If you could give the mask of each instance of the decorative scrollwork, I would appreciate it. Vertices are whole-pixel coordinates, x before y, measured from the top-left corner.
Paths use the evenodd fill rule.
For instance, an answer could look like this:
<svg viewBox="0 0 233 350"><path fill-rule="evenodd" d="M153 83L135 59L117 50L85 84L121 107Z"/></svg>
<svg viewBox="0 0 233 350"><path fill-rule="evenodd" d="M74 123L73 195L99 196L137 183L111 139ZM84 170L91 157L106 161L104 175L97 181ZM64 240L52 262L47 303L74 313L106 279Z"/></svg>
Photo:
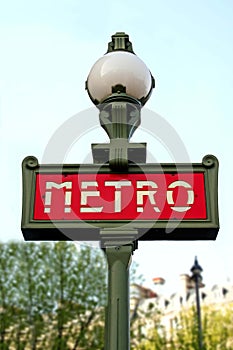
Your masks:
<svg viewBox="0 0 233 350"><path fill-rule="evenodd" d="M24 159L24 163L25 163L27 167L32 169L38 167L39 163L38 164L38 159L35 157L33 156L29 156Z"/></svg>
<svg viewBox="0 0 233 350"><path fill-rule="evenodd" d="M218 160L215 156L211 155L207 155L203 157L202 162L203 166L207 167L208 168L214 167L213 166L218 164Z"/></svg>

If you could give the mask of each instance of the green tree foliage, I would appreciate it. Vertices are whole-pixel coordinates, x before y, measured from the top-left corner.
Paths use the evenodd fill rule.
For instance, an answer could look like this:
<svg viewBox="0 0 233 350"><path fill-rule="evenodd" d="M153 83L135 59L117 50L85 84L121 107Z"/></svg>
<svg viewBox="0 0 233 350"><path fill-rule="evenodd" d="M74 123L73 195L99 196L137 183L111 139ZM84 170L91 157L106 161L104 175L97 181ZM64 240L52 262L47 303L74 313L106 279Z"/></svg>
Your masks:
<svg viewBox="0 0 233 350"><path fill-rule="evenodd" d="M213 305L202 307L202 324L203 350L226 350L228 349L233 350L233 320L232 305L226 304L220 305ZM178 348L184 350L199 350L198 343L198 330L196 310L195 308L191 308L191 309L181 312L178 318L176 326L173 331L173 340L170 349L174 350Z"/></svg>
<svg viewBox="0 0 233 350"><path fill-rule="evenodd" d="M0 350L10 349L23 350L27 349L36 350L44 349L59 350L76 350L81 348L90 350L103 349L103 338L104 308L106 304L106 263L102 252L97 249L92 249L84 246L78 249L73 242L43 243L19 243L0 244Z"/></svg>
<svg viewBox="0 0 233 350"><path fill-rule="evenodd" d="M14 294L14 288L15 284L13 274L9 272L16 270L15 269L15 264L17 251L13 245L12 246L4 245L0 245L0 349L8 349L9 345L9 340L7 336L7 332L14 326L15 311L14 304L15 295Z"/></svg>
<svg viewBox="0 0 233 350"><path fill-rule="evenodd" d="M99 249L91 249L85 246L77 248L73 242L43 243L12 243L0 244L0 350L80 350L101 350L104 346L104 317L106 302L106 282L107 268L104 255ZM140 300L131 323L131 336L132 350L198 350L197 333L197 320L195 308L185 309L174 319L172 332L168 335L162 325L162 314L153 303L148 302L147 308L140 308ZM233 350L233 318L232 307L229 303L218 306L212 305L202 307L203 350ZM136 267L132 265L131 274L132 281L137 282L142 279L136 275Z"/></svg>
<svg viewBox="0 0 233 350"><path fill-rule="evenodd" d="M166 350L166 339L164 327L161 324L161 313L156 306L155 303L149 302L146 308L141 309L139 304L138 307L137 316L132 320L131 329L131 335L132 339L131 350Z"/></svg>
<svg viewBox="0 0 233 350"><path fill-rule="evenodd" d="M233 306L233 303L225 305L222 305L218 308L214 308L213 306L208 308L204 308L203 312L203 316L204 342L205 346L204 350L215 350L228 349L233 350L233 314L232 310Z"/></svg>
<svg viewBox="0 0 233 350"><path fill-rule="evenodd" d="M149 303L147 309L138 310L137 318L135 318L132 331L132 350L186 350L200 350L198 345L198 331L197 316L195 307L185 308L173 319L173 326L168 333L161 325L163 316L155 306ZM228 303L220 305L214 304L202 307L202 321L203 347L201 350L233 350L233 311L232 313L233 304Z"/></svg>
<svg viewBox="0 0 233 350"><path fill-rule="evenodd" d="M171 349L172 350L176 350L178 346L180 350L199 350L198 343L198 327L197 320L196 311L194 307L193 307L187 310L182 310L179 315L175 318L175 323L173 323L172 335L172 339L170 339Z"/></svg>

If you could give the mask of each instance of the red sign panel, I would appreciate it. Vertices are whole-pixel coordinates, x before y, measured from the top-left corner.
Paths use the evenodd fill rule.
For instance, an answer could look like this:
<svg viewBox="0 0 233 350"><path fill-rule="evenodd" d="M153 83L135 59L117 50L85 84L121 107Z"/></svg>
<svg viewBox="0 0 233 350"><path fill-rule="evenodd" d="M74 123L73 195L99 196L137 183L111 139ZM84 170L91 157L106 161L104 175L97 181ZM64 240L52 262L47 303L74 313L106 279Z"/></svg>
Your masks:
<svg viewBox="0 0 233 350"><path fill-rule="evenodd" d="M158 173L154 174L150 173L132 174L86 174L82 173L72 174L54 174L38 173L36 176L36 186L34 208L34 220L57 220L68 221L81 220L85 221L126 220L153 220L153 221L174 219L185 220L201 220L206 219L207 215L204 178L204 173L201 172L197 173L182 173L178 174Z"/></svg>

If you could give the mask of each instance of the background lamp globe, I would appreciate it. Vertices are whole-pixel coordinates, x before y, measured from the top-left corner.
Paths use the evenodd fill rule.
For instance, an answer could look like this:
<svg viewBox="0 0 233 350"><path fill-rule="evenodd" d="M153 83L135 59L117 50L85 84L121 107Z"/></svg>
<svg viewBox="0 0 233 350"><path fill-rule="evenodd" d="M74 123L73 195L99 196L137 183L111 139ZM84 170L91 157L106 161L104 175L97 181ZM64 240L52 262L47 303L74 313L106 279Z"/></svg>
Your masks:
<svg viewBox="0 0 233 350"><path fill-rule="evenodd" d="M195 257L195 259L194 264L190 270L192 272L193 276L200 276L203 270L201 266L200 266L198 262L197 257Z"/></svg>
<svg viewBox="0 0 233 350"><path fill-rule="evenodd" d="M89 95L92 101L96 106L102 103L114 93L125 93L126 95L135 99L144 105L149 98L154 86L154 79L144 62L134 54L126 51L115 51L108 53L102 57L95 63L91 69L87 79L86 86Z"/></svg>

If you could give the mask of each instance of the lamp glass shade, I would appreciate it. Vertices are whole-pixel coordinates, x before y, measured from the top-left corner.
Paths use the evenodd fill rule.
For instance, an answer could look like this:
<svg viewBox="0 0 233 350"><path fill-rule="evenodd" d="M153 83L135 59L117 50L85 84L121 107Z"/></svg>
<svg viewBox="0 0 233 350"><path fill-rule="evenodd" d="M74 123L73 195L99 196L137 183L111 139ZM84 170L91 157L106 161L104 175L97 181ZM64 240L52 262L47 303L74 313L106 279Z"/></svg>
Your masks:
<svg viewBox="0 0 233 350"><path fill-rule="evenodd" d="M139 100L145 97L150 93L152 86L152 77L150 71L142 60L132 53L123 51L115 51L107 54L100 58L92 67L87 79L87 89L92 101L96 104L100 103L112 94L112 88L118 85L122 85L126 89L125 93Z"/></svg>

